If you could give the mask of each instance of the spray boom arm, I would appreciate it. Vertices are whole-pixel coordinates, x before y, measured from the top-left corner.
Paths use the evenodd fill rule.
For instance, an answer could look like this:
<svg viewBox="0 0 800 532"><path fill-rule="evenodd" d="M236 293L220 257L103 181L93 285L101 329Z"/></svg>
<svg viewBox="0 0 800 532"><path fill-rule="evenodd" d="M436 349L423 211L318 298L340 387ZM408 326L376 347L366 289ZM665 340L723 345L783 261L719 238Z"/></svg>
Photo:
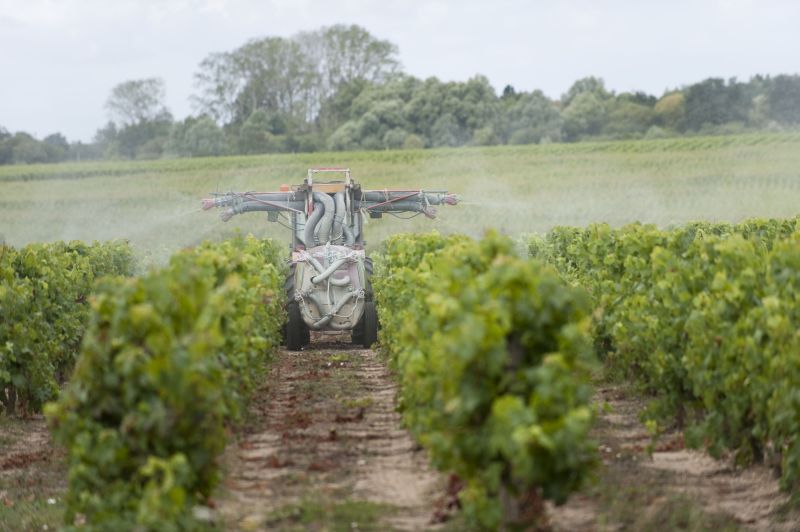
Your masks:
<svg viewBox="0 0 800 532"><path fill-rule="evenodd" d="M458 201L457 196L443 191L405 190L385 190L361 190L361 195L353 200L353 208L358 211L365 211L371 215L375 213L390 213L419 212L431 218L435 218L436 210L433 206L444 205L456 205ZM235 215L255 211L300 213L305 214L307 202L305 192L292 191L288 192L246 192L242 193L230 192L202 200L203 209L226 208L220 215L223 221L227 221Z"/></svg>
<svg viewBox="0 0 800 532"><path fill-rule="evenodd" d="M345 168L310 169L303 184L294 186L282 185L277 192L229 192L201 200L203 209L222 208L221 219L226 222L236 215L256 211L266 211L271 221L277 221L279 212L287 213L291 217L293 233L293 247L299 243L309 248L316 244L329 242L350 245L363 243L362 229L363 215L378 219L384 213L420 213L430 218L436 218L436 206L458 204L458 197L443 190L400 189L366 190L350 179L350 170ZM314 178L318 173L344 173L346 180L333 182L314 182Z"/></svg>

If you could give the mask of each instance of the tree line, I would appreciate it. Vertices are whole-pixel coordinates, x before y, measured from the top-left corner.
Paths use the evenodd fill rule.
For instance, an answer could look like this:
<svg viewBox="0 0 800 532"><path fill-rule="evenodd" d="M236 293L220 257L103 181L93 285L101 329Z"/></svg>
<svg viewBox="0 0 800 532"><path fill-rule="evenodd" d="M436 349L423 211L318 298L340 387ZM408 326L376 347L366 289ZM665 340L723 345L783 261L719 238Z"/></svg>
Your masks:
<svg viewBox="0 0 800 532"><path fill-rule="evenodd" d="M39 140L24 132L12 134L0 127L0 164L50 162L72 159L137 159L337 150L368 150L479 145L573 142L591 139L629 139L787 129L800 127L800 75L756 76L746 80L711 78L656 96L641 92L615 92L606 88L602 78L589 77L578 80L558 99L549 98L541 90L519 91L509 84L499 94L484 76L478 75L466 81L442 81L436 78L420 79L402 72L397 46L355 25L336 25L287 37L268 37L250 40L234 50L209 54L200 64L195 75L196 93L191 97L195 114L177 121L166 106L164 81L157 78L124 81L113 88L106 102L109 122L97 131L91 143L70 142L58 132Z"/></svg>

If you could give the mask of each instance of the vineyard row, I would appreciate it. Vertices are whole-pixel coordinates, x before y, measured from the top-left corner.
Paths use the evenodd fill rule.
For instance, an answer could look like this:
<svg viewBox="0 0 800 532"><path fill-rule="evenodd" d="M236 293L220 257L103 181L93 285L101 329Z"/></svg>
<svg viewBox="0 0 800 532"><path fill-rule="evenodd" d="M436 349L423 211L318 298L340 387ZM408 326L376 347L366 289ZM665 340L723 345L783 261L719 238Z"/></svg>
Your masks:
<svg viewBox="0 0 800 532"><path fill-rule="evenodd" d="M229 428L242 420L248 399L264 376L272 352L279 343L284 320L280 247L271 242L248 237L202 246L175 254L167 266L135 278L110 278L101 282L92 298L90 316L78 362L67 387L56 403L49 403L45 409L57 441L66 447L69 470L65 520L66 525L85 523L89 530L196 530L204 527L194 511L206 503L220 476L218 458L224 449Z"/></svg>
<svg viewBox="0 0 800 532"><path fill-rule="evenodd" d="M733 450L742 464L763 460L781 467L783 487L794 490L800 481L800 362L800 233L797 219L720 224L696 223L668 230L637 224L615 229L603 224L580 228L561 228L525 240L532 260L518 256L513 242L491 233L479 242L463 236L401 235L388 239L375 261L374 291L381 320L380 344L397 376L404 422L440 468L454 473L466 484L460 495L467 521L482 528L512 527L534 522L546 498L560 503L585 483L597 458L588 434L593 418L589 372L599 357L611 375L625 378L654 398L646 414L653 432L676 422L686 429L687 441L717 454ZM241 420L249 397L263 378L285 317L280 246L250 237L199 246L174 255L167 266L133 278L131 253L126 244L39 244L0 252L0 399L6 412L21 407L32 412L56 397L63 380L72 374L62 394L45 408L57 440L67 448L69 475L66 523L86 522L94 528L198 528L193 509L206 503L219 479L218 458L225 446L227 429Z"/></svg>
<svg viewBox="0 0 800 532"><path fill-rule="evenodd" d="M655 431L674 423L684 427L688 443L708 449L714 456L732 450L741 464L764 461L781 469L783 488L794 489L800 484L800 354L800 233L797 219L779 220L751 220L736 225L696 223L670 230L635 224L615 230L604 224L580 228L556 228L545 236L528 239L530 254L553 264L564 278L589 290L595 306L593 325L596 351L612 374L629 380L654 399L647 413L649 426Z"/></svg>
<svg viewBox="0 0 800 532"><path fill-rule="evenodd" d="M98 243L90 245L78 242L47 244L32 244L18 250L4 246L0 247L0 366L0 411L13 414L19 411L31 413L39 412L44 402L56 398L60 383L71 373L76 360L89 312L87 300L97 278L110 275L131 275L133 266L132 253L127 244L122 242Z"/></svg>
<svg viewBox="0 0 800 532"><path fill-rule="evenodd" d="M428 450L437 467L456 474L466 485L459 495L469 523L490 529L519 525L528 526L542 515L544 498L562 502L585 482L595 460L594 448L587 437L592 421L588 372L593 360L588 332L590 307L585 291L568 286L548 267L516 256L511 240L491 234L479 242L462 236L402 235L387 239L384 252L376 261L375 292L382 324L380 343L395 369L400 386L400 404L407 427Z"/></svg>

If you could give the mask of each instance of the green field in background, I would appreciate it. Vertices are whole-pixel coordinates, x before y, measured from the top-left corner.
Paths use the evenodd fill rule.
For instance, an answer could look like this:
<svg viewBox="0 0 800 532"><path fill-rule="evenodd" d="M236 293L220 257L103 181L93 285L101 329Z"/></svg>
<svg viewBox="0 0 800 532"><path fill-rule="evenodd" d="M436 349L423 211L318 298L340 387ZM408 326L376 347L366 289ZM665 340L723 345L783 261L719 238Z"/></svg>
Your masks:
<svg viewBox="0 0 800 532"><path fill-rule="evenodd" d="M224 236L238 230L288 240L288 230L266 221L266 214L250 213L221 223L215 211L201 212L199 200L214 191L276 190L281 183L300 184L310 166L350 166L354 177L366 188L416 187L449 190L461 195L461 206L441 209L437 221L419 217L406 221L387 216L379 220L370 220L365 230L368 241L374 243L395 232L437 229L442 232L458 231L478 235L491 226L509 234L545 231L555 225L583 225L597 221L619 225L633 221L651 222L664 226L692 220L735 221L748 217L786 217L800 214L800 134L770 134L682 138L658 140L396 151L313 153L126 162L92 162L0 167L0 237L15 246L38 240L127 238L142 252L161 256L178 247Z"/></svg>

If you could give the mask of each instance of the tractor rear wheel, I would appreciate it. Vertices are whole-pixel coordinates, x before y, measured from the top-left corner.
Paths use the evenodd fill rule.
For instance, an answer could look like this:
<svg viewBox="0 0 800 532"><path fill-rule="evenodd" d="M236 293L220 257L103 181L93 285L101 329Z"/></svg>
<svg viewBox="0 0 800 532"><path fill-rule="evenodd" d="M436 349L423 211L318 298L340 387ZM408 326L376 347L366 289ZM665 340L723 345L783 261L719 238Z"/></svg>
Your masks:
<svg viewBox="0 0 800 532"><path fill-rule="evenodd" d="M300 307L298 301L291 301L286 305L287 315L286 332L285 336L287 349L291 351L299 351L302 347L308 343L307 337L309 334L305 324L302 319Z"/></svg>
<svg viewBox="0 0 800 532"><path fill-rule="evenodd" d="M310 333L309 329L303 320L299 302L294 299L295 295L295 276L296 264L291 264L284 284L287 300L286 308L287 314L287 321L284 328L284 338L285 344L290 351L298 351L304 346L310 344Z"/></svg>
<svg viewBox="0 0 800 532"><path fill-rule="evenodd" d="M373 296L372 292L371 277L373 273L373 262L371 257L365 257L364 262L364 267L366 275L365 292L365 296L366 300L363 313L357 324L351 331L351 342L355 345L364 345L368 348L377 338L377 334L375 334L375 340L367 344L365 337L365 326L367 310L367 303L372 303Z"/></svg>
<svg viewBox="0 0 800 532"><path fill-rule="evenodd" d="M352 344L356 345L360 345L363 343L364 333L364 319L362 314L362 317L356 325L351 331L351 340Z"/></svg>
<svg viewBox="0 0 800 532"><path fill-rule="evenodd" d="M364 305L364 309L361 322L363 329L362 328L361 344L367 349L377 342L378 322L377 312L374 301L366 301Z"/></svg>

